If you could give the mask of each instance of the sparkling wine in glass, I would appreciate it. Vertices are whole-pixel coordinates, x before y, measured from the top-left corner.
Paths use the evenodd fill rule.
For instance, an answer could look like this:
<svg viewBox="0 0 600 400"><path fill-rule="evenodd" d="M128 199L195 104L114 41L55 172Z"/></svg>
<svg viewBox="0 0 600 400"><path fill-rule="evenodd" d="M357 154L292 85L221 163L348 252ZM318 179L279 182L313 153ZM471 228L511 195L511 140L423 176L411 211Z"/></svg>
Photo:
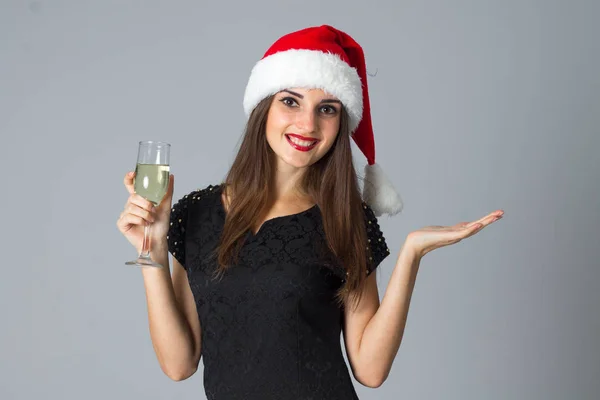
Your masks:
<svg viewBox="0 0 600 400"><path fill-rule="evenodd" d="M170 169L169 165L170 151L170 144L164 142L148 141L140 141L138 149L138 156L134 181L134 188L135 192L152 203L156 206L160 204L168 189ZM154 267L161 268L162 265L152 260L150 256L150 234L151 224L144 225L144 238L141 252L136 260L126 261L125 265L134 265L144 267Z"/></svg>

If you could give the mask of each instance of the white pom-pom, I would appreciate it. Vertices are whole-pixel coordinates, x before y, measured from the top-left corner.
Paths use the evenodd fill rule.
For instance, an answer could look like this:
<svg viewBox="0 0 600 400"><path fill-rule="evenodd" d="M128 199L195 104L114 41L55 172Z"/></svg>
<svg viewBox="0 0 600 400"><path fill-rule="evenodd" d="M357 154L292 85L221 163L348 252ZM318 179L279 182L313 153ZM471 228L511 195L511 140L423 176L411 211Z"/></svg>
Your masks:
<svg viewBox="0 0 600 400"><path fill-rule="evenodd" d="M380 216L384 214L388 214L392 216L399 213L403 208L403 202L401 197L392 184L387 178L379 165L376 163L372 165L367 164L365 167L365 172L363 192L363 199L372 209L376 216Z"/></svg>

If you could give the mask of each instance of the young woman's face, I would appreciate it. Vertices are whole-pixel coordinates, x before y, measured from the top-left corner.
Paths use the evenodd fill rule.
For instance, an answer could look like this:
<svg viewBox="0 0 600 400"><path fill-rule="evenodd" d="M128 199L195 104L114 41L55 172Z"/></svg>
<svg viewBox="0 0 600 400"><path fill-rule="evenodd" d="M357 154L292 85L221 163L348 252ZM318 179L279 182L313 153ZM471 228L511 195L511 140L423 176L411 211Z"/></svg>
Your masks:
<svg viewBox="0 0 600 400"><path fill-rule="evenodd" d="M282 162L297 168L307 167L318 161L329 151L337 136L340 126L341 102L336 98L319 89L290 88L276 94L269 109L266 126L266 135L269 145L277 155L280 163Z"/></svg>

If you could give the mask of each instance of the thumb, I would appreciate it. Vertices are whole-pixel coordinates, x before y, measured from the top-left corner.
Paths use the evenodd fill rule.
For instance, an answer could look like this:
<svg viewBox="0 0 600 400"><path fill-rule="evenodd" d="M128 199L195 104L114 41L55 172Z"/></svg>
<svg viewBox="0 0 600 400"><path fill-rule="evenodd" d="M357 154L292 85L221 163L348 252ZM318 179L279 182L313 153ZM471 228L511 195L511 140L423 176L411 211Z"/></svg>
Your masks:
<svg viewBox="0 0 600 400"><path fill-rule="evenodd" d="M166 196L169 200L169 203L171 203L174 190L174 175L172 174L170 174L169 179L169 183L167 191Z"/></svg>
<svg viewBox="0 0 600 400"><path fill-rule="evenodd" d="M167 190L160 203L158 206L161 210L164 206L167 210L171 208L170 207L172 202L173 191L174 187L174 177L171 173L171 175L169 175L169 181L168 185Z"/></svg>

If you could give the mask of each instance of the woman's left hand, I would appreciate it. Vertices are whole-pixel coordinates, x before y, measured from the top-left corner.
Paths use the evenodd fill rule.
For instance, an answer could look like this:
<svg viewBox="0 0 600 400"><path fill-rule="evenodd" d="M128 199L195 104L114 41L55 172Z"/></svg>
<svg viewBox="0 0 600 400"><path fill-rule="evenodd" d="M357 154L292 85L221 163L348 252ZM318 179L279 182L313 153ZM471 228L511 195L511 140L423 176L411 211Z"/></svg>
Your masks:
<svg viewBox="0 0 600 400"><path fill-rule="evenodd" d="M460 242L463 239L473 235L492 223L500 219L504 214L503 210L497 210L477 220L470 222L462 222L452 226L428 226L412 232L407 236L406 243L420 258L435 249Z"/></svg>

